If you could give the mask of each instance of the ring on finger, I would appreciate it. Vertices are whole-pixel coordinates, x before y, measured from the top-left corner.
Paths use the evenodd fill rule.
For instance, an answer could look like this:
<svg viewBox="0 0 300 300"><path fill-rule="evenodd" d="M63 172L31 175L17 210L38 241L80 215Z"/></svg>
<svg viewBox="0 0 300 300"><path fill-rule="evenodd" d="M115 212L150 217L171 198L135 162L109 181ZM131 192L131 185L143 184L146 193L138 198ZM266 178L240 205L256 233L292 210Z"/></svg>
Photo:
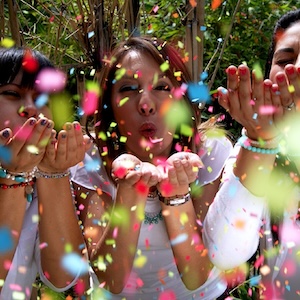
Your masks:
<svg viewBox="0 0 300 300"><path fill-rule="evenodd" d="M295 102L292 102L292 103L286 106L283 106L284 109L288 111L291 111L295 106Z"/></svg>
<svg viewBox="0 0 300 300"><path fill-rule="evenodd" d="M230 92L234 92L233 93L237 91L238 89L238 87L237 87L234 89L228 88L229 93Z"/></svg>

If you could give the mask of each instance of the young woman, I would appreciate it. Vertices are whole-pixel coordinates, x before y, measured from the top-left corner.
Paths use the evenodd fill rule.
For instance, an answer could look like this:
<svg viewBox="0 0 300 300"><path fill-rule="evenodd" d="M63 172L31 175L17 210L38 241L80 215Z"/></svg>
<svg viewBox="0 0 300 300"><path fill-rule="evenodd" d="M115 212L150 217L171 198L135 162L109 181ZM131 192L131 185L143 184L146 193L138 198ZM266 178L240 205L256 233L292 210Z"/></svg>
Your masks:
<svg viewBox="0 0 300 300"><path fill-rule="evenodd" d="M95 147L87 153L84 163L72 168L72 179L75 185L76 198L80 209L91 261L94 271L95 298L105 292L106 299L215 299L222 295L226 287L217 269L210 266L209 259L202 242L202 225L207 208L214 198L219 187L222 169L232 147L231 143L224 137L209 137L198 127L199 113L197 106L189 99L186 91L191 80L183 61L175 49L169 44L154 38L139 37L130 39L116 47L105 67L101 81L102 93L95 120Z"/></svg>
<svg viewBox="0 0 300 300"><path fill-rule="evenodd" d="M299 298L300 276L300 268L298 254L300 249L299 232L299 178L299 145L296 141L299 130L298 113L300 90L300 72L299 68L300 54L300 10L292 11L280 18L275 27L266 68L266 81L261 80L260 87L251 87L250 73L246 66L240 66L238 69L232 66L228 68L228 93L224 94L220 88L220 103L235 116L235 111L241 107L248 105L250 109L248 123L252 123L252 128L248 125L236 148L239 153L236 164L240 166L243 162L244 169L233 168L237 183L244 186L245 196L240 198L235 197L230 201L219 198L210 206L205 225L205 232L212 262L221 269L233 268L246 261L252 256L259 244L260 255L255 264L256 268L260 267L260 272L262 276L262 291L266 299L295 299ZM255 130L259 128L258 123L266 114L270 116L269 129L257 134ZM262 149L267 147L275 150L262 155ZM233 226L237 221L243 226ZM275 157L275 153L280 150L283 151ZM243 120L237 119L246 127ZM233 165L236 160L233 156ZM233 185L227 187L234 189ZM280 142L281 148L277 149ZM228 173L232 172L228 167Z"/></svg>
<svg viewBox="0 0 300 300"><path fill-rule="evenodd" d="M41 70L54 69L49 60L38 52L19 48L0 48L0 103L1 107L0 122L0 163L0 232L1 237L0 268L0 299L30 299L32 287L38 273L43 281L51 288L57 291L64 291L73 286L84 273L76 267L73 273L63 263L68 251L81 258L84 247L84 243L75 212L70 189L68 168L82 160L86 148L79 124L66 123L66 129L59 132L57 138L54 130L49 108L36 102L41 92L37 85L36 79Z"/></svg>

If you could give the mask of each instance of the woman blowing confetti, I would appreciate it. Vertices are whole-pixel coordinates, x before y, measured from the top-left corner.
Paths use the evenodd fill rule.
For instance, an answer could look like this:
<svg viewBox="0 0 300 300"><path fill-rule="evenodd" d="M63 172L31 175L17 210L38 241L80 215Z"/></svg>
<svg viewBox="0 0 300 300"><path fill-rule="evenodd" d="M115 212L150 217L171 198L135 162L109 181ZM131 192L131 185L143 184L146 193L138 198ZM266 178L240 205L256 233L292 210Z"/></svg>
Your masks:
<svg viewBox="0 0 300 300"><path fill-rule="evenodd" d="M186 91L191 80L186 68L180 56L169 44L153 38L140 37L129 39L118 46L105 66L101 83L102 91L101 100L96 114L95 127L95 141L96 147L87 153L84 162L72 169L72 179L75 184L76 199L84 226L85 236L94 273L94 299L140 299L215 299L224 293L226 286L217 269L211 267L208 256L202 241L202 223L208 206L216 195L220 182L220 176L225 162L232 148L231 143L224 137L210 138L198 129L199 111L196 104L188 98Z"/></svg>
<svg viewBox="0 0 300 300"><path fill-rule="evenodd" d="M228 163L224 178L224 187L231 195L231 199L218 197L210 207L204 226L207 243L212 262L221 269L233 268L246 261L253 255L259 243L258 255L253 267L260 270L262 278L261 285L261 292L266 299L299 299L300 275L299 252L300 248L299 205L299 173L300 167L299 124L300 74L299 68L300 58L300 9L288 13L279 19L275 27L266 68L266 80L255 73L254 82L251 87L250 73L248 68L242 65L237 68L233 66L228 67L228 90L220 88L220 102L245 128L236 148L237 160L232 156L232 166ZM239 114L240 110L248 111L242 120ZM237 197L237 191L244 189L244 194ZM236 181L234 185L229 179L236 175ZM262 127L262 120L269 122Z"/></svg>
<svg viewBox="0 0 300 300"><path fill-rule="evenodd" d="M60 131L56 141L53 121L50 120L50 109L45 105L37 104L43 91L37 85L44 81L40 75L42 70L53 73L55 77L63 77L59 72L55 70L49 60L38 52L17 48L0 48L0 104L1 108L0 121L0 232L0 299L30 299L32 287L38 272L42 280L52 289L59 291L63 291L73 286L84 272L84 263L82 259L82 252L84 248L84 243L75 212L70 189L68 168L77 163L83 158L86 148L79 124L67 124L67 130ZM82 268L78 268L72 273L64 261L68 253L72 254L82 261ZM57 90L63 85L58 83Z"/></svg>

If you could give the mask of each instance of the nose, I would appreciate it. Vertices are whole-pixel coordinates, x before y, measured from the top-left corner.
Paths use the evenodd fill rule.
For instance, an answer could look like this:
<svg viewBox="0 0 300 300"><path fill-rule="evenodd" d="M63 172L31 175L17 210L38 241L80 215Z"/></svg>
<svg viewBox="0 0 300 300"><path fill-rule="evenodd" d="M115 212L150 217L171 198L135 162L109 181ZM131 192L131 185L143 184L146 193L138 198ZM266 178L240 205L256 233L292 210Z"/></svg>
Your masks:
<svg viewBox="0 0 300 300"><path fill-rule="evenodd" d="M36 106L34 101L33 94L29 92L24 95L24 102L23 106L19 109L19 114L24 117L28 118L32 117L36 118L38 114L38 110Z"/></svg>
<svg viewBox="0 0 300 300"><path fill-rule="evenodd" d="M138 109L141 115L148 116L152 115L156 112L156 108L155 103L151 98L151 96L149 92L146 92L142 91L141 94L142 94L139 102Z"/></svg>

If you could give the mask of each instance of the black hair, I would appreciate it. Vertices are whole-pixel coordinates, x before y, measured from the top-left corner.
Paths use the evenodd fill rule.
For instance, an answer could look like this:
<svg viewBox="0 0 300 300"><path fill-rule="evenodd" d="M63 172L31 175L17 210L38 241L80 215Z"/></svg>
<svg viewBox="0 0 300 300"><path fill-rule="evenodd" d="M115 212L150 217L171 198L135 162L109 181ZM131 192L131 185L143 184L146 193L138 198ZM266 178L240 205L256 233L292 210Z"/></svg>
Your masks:
<svg viewBox="0 0 300 300"><path fill-rule="evenodd" d="M267 60L265 66L265 78L269 78L273 58L277 42L277 40L280 35L280 33L282 33L287 29L297 22L300 21L300 9L298 9L289 12L283 15L276 23L273 31L271 45L270 44Z"/></svg>
<svg viewBox="0 0 300 300"><path fill-rule="evenodd" d="M21 82L21 86L31 88L35 87L34 86L37 75L41 69L46 68L54 68L54 67L50 60L44 55L37 51L19 47L13 47L9 48L0 48L0 69L1 67L0 76L0 85L10 84L21 70L23 74ZM37 62L37 67L31 72L28 71L27 68L24 68L24 59L26 55L31 56L36 64Z"/></svg>

